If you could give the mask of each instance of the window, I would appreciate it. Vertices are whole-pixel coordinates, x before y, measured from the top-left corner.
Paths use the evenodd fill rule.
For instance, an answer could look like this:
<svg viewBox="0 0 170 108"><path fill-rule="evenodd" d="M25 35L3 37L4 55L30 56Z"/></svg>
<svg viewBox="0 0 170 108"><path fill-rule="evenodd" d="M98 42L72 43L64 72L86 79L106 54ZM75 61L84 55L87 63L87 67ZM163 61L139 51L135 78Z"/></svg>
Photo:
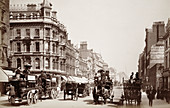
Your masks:
<svg viewBox="0 0 170 108"><path fill-rule="evenodd" d="M10 28L10 39L12 36L13 29L11 28Z"/></svg>
<svg viewBox="0 0 170 108"><path fill-rule="evenodd" d="M28 57L26 59L26 64L31 64L31 59L32 58Z"/></svg>
<svg viewBox="0 0 170 108"><path fill-rule="evenodd" d="M168 67L168 59L166 55L165 58L165 67L168 68L167 65Z"/></svg>
<svg viewBox="0 0 170 108"><path fill-rule="evenodd" d="M166 39L165 44L165 49L168 47L168 43Z"/></svg>
<svg viewBox="0 0 170 108"><path fill-rule="evenodd" d="M60 51L60 55L63 56L63 50L61 46Z"/></svg>
<svg viewBox="0 0 170 108"><path fill-rule="evenodd" d="M39 37L39 29L35 29L35 36Z"/></svg>
<svg viewBox="0 0 170 108"><path fill-rule="evenodd" d="M50 62L48 58L46 58L45 63L45 68L47 69L51 68L49 66Z"/></svg>
<svg viewBox="0 0 170 108"><path fill-rule="evenodd" d="M1 22L2 20L3 22L4 18L5 10L2 10Z"/></svg>
<svg viewBox="0 0 170 108"><path fill-rule="evenodd" d="M40 69L40 60L41 59L37 58L35 60L35 67L36 69Z"/></svg>
<svg viewBox="0 0 170 108"><path fill-rule="evenodd" d="M30 44L28 42L26 45L26 51L29 52L30 52Z"/></svg>
<svg viewBox="0 0 170 108"><path fill-rule="evenodd" d="M17 29L16 31L17 33L17 37L21 37L21 29Z"/></svg>
<svg viewBox="0 0 170 108"><path fill-rule="evenodd" d="M46 16L50 16L50 12L47 12L46 10Z"/></svg>
<svg viewBox="0 0 170 108"><path fill-rule="evenodd" d="M30 36L30 29L26 29L26 36Z"/></svg>
<svg viewBox="0 0 170 108"><path fill-rule="evenodd" d="M55 44L53 44L53 53L55 53Z"/></svg>
<svg viewBox="0 0 170 108"><path fill-rule="evenodd" d="M64 63L60 62L60 68L61 72L63 69L63 65L62 64Z"/></svg>
<svg viewBox="0 0 170 108"><path fill-rule="evenodd" d="M21 67L21 59L19 57L17 60L17 68L20 67Z"/></svg>
<svg viewBox="0 0 170 108"><path fill-rule="evenodd" d="M21 50L21 45L18 41L17 46L17 51L20 52Z"/></svg>
<svg viewBox="0 0 170 108"><path fill-rule="evenodd" d="M55 37L55 31L51 32L54 34L52 34L53 36L53 40Z"/></svg>
<svg viewBox="0 0 170 108"><path fill-rule="evenodd" d="M45 44L45 48L46 52L49 52L50 50L50 42L46 42Z"/></svg>
<svg viewBox="0 0 170 108"><path fill-rule="evenodd" d="M4 36L2 32L1 33L1 44L3 44L4 38Z"/></svg>
<svg viewBox="0 0 170 108"><path fill-rule="evenodd" d="M39 42L36 42L36 52L39 52Z"/></svg>
<svg viewBox="0 0 170 108"><path fill-rule="evenodd" d="M55 65L56 65L55 59L53 59L53 69L55 69Z"/></svg>
<svg viewBox="0 0 170 108"><path fill-rule="evenodd" d="M50 28L46 28L46 36L49 37L50 35Z"/></svg>

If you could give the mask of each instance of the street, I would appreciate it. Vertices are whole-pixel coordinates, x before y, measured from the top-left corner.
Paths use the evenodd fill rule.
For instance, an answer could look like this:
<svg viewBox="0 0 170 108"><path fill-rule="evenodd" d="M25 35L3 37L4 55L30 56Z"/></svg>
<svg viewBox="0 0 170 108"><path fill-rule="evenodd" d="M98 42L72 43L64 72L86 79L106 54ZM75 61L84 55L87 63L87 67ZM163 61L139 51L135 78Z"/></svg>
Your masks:
<svg viewBox="0 0 170 108"><path fill-rule="evenodd" d="M140 106L135 105L135 103L133 103L130 105L126 105L125 101L124 104L125 105L118 105L115 103L111 103L107 102L107 104L103 104L101 103L96 105L93 103L93 99L92 94L90 96L84 97L79 97L77 101L71 100L69 96L68 97L65 101L63 98L63 93L60 93L60 96L56 99L53 100L51 99L42 100L42 102L40 101L39 100L37 104L33 104L29 106L23 103L23 104L13 106L11 105L10 104L7 99L7 96L4 96L0 97L0 108L18 108L16 107L25 108L54 108L58 107L63 108L106 108L110 107L115 108L147 108L147 107L149 108L148 101L148 100L145 93L142 93L142 101ZM165 100L161 100L155 99L153 103L153 108L170 108L170 104L166 103Z"/></svg>

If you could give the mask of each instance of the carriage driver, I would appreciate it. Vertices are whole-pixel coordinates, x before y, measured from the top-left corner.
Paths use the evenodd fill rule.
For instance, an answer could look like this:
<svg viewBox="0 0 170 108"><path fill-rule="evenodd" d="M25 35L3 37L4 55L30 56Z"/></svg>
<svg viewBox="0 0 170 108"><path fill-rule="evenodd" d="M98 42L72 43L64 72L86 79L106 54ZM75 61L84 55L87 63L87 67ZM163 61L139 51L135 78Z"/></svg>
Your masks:
<svg viewBox="0 0 170 108"><path fill-rule="evenodd" d="M29 64L25 64L27 65L24 65L25 69L23 72L23 73L22 77L27 79L27 77L30 73L30 68L33 67Z"/></svg>

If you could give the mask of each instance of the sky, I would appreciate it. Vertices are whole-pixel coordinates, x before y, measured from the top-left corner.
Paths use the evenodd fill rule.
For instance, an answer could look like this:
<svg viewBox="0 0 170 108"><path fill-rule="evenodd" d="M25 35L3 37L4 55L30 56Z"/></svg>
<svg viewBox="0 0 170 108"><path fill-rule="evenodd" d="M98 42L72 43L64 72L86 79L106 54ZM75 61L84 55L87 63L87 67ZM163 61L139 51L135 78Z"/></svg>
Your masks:
<svg viewBox="0 0 170 108"><path fill-rule="evenodd" d="M93 49L96 52L101 54L104 61L111 67L115 68L119 72L125 72L128 76L132 72L138 72L138 64L139 54L142 53L145 45L145 28L152 28L153 22L160 21L165 21L165 26L170 16L170 0L47 0L53 4L53 10L57 11L57 17L60 22L65 25L67 30L69 39L71 40L74 45L78 44L82 41L87 41L89 49ZM11 4L41 3L44 0L11 0Z"/></svg>

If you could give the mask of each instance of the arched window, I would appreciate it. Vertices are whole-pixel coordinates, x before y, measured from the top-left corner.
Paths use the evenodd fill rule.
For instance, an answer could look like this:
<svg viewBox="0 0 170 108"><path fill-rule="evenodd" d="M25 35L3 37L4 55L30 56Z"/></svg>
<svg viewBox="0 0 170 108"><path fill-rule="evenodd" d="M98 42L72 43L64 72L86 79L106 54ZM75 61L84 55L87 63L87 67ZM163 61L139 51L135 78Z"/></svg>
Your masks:
<svg viewBox="0 0 170 108"><path fill-rule="evenodd" d="M50 64L50 62L48 58L46 58L45 63L45 68L48 69L51 67L49 66Z"/></svg>
<svg viewBox="0 0 170 108"><path fill-rule="evenodd" d="M37 58L35 60L35 67L36 69L40 69L40 60L41 59Z"/></svg>
<svg viewBox="0 0 170 108"><path fill-rule="evenodd" d="M17 68L20 67L21 67L21 59L19 57L17 60Z"/></svg>

